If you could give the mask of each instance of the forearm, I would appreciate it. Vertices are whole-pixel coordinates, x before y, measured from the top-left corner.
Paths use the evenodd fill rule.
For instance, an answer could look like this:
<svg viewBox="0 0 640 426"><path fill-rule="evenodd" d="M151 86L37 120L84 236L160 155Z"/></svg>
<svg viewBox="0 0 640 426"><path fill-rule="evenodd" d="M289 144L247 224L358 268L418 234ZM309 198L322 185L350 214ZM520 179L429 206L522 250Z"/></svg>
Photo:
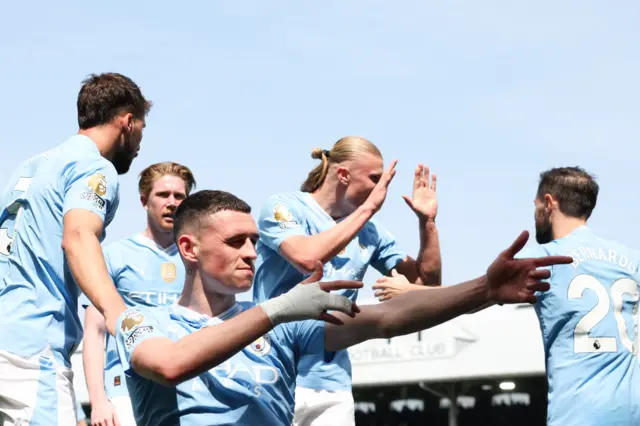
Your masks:
<svg viewBox="0 0 640 426"><path fill-rule="evenodd" d="M262 308L257 306L235 317L215 326L207 327L186 336L177 342L171 343L169 349L158 352L159 348L148 347L147 351L151 354L146 361L136 360L134 351L133 367L140 374L169 385L174 386L218 366L224 362L273 328L271 321Z"/></svg>
<svg viewBox="0 0 640 426"><path fill-rule="evenodd" d="M83 360L85 380L91 404L96 404L107 399L104 383L104 334L101 341L98 336L89 336L85 334L83 346Z"/></svg>
<svg viewBox="0 0 640 426"><path fill-rule="evenodd" d="M423 287L419 290L406 292L382 303L370 306L361 306L361 312L354 318L350 318L344 315L337 315L345 324L339 327L327 324L325 334L325 351L335 351L346 348L370 339L389 338L419 331L433 327L482 306L488 302L484 276L474 280L451 286L429 289Z"/></svg>
<svg viewBox="0 0 640 426"><path fill-rule="evenodd" d="M395 336L408 334L430 328L480 307L488 302L485 283L485 276L460 284L437 289L430 291L415 291L402 294L391 300L377 306L381 307L380 317L377 327L377 334L382 338L390 338Z"/></svg>
<svg viewBox="0 0 640 426"><path fill-rule="evenodd" d="M63 247L68 264L75 281L91 302L105 318L107 330L114 335L117 316L127 308L109 276L99 241L93 234L85 232L73 232L65 236Z"/></svg>
<svg viewBox="0 0 640 426"><path fill-rule="evenodd" d="M441 276L442 264L438 230L434 220L419 219L420 235L420 248L416 263L417 272L421 282L427 286L441 286Z"/></svg>
<svg viewBox="0 0 640 426"><path fill-rule="evenodd" d="M374 213L374 210L366 206L362 206L339 223L327 230L317 234L308 236L297 236L291 237L281 244L281 252L297 267L307 273L313 271L316 261L320 261L324 264L333 258L349 244L366 223L370 220Z"/></svg>
<svg viewBox="0 0 640 426"><path fill-rule="evenodd" d="M107 398L104 385L104 346L105 336L104 329L97 324L93 317L99 315L96 311L90 316L88 310L95 310L91 305L88 309L85 323L83 345L83 365L86 384L91 404L96 404L105 401Z"/></svg>

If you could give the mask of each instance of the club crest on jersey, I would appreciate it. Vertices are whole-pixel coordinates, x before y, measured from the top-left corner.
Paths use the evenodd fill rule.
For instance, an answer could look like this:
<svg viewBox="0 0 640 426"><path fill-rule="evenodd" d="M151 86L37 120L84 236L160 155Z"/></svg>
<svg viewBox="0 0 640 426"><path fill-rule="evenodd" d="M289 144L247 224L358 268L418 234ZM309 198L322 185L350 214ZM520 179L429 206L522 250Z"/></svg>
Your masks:
<svg viewBox="0 0 640 426"><path fill-rule="evenodd" d="M167 282L171 282L175 280L177 275L175 263L170 262L166 262L161 265L161 275L164 281Z"/></svg>
<svg viewBox="0 0 640 426"><path fill-rule="evenodd" d="M104 175L100 173L96 173L88 179L88 185L91 190L99 196L102 197L106 194L107 190L107 181Z"/></svg>
<svg viewBox="0 0 640 426"><path fill-rule="evenodd" d="M291 228L299 224L294 220L292 213L285 206L281 205L276 205L274 209L274 219L278 222L280 227L284 229Z"/></svg>
<svg viewBox="0 0 640 426"><path fill-rule="evenodd" d="M269 353L271 348L271 344L270 339L268 335L264 335L256 340L248 347L251 351L257 355L264 356Z"/></svg>
<svg viewBox="0 0 640 426"><path fill-rule="evenodd" d="M121 325L121 330L124 332L128 332L138 325L143 323L144 319L144 315L138 311L131 311L126 314L123 319Z"/></svg>

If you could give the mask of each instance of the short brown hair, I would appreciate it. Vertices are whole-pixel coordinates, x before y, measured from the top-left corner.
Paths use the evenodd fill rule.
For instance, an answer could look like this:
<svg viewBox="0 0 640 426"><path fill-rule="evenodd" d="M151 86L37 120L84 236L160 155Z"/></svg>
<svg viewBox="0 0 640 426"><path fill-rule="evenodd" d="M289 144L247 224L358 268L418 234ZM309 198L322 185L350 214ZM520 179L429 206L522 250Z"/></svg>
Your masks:
<svg viewBox="0 0 640 426"><path fill-rule="evenodd" d="M189 168L180 164L173 162L161 162L149 166L142 171L139 176L139 193L146 197L150 194L154 181L167 175L172 175L180 178L185 182L186 192L188 196L195 186L196 182L192 172Z"/></svg>
<svg viewBox="0 0 640 426"><path fill-rule="evenodd" d="M250 214L252 209L248 204L234 195L225 191L213 190L201 190L187 197L178 207L174 216L174 239L176 243L180 235L184 232L186 228L190 228L192 232L196 232L200 230L206 222L207 217L222 211L235 211Z"/></svg>
<svg viewBox="0 0 640 426"><path fill-rule="evenodd" d="M541 173L537 196L538 200L543 200L546 193L550 194L557 200L561 212L567 216L584 219L588 219L591 215L596 205L599 191L599 186L596 181L595 177L580 167L561 167L548 170Z"/></svg>
<svg viewBox="0 0 640 426"><path fill-rule="evenodd" d="M122 113L131 113L135 119L143 119L151 108L152 102L144 98L139 87L129 78L117 73L105 73L101 74L92 74L83 81L77 100L78 123L80 129L84 130L106 124Z"/></svg>

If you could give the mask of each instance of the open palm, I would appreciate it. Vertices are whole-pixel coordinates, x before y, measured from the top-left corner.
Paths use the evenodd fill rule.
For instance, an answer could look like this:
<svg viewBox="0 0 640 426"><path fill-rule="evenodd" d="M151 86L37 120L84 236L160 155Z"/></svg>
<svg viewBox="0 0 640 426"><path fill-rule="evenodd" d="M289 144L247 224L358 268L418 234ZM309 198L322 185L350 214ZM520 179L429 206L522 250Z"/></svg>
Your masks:
<svg viewBox="0 0 640 426"><path fill-rule="evenodd" d="M427 219L436 219L438 204L436 194L436 174L430 174L429 168L420 163L415 170L412 199L407 196L402 197L409 206L419 217Z"/></svg>

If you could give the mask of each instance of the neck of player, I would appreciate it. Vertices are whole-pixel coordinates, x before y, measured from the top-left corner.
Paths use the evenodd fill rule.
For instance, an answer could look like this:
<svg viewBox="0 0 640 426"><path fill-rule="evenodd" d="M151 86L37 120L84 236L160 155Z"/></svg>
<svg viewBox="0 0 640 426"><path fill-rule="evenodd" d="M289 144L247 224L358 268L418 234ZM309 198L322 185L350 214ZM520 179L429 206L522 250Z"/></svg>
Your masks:
<svg viewBox="0 0 640 426"><path fill-rule="evenodd" d="M146 237L154 241L159 247L166 248L170 246L174 243L174 238L173 233L158 229L150 224L148 224L143 234Z"/></svg>
<svg viewBox="0 0 640 426"><path fill-rule="evenodd" d="M231 294L223 294L205 290L201 272L196 268L191 269L187 266L185 283L183 291L177 303L195 312L212 317L217 316L231 308L236 302L235 295Z"/></svg>
<svg viewBox="0 0 640 426"><path fill-rule="evenodd" d="M566 216L559 213L559 217L554 218L552 228L553 236L553 240L562 238L570 234L574 231L581 226L585 226L587 222L585 219Z"/></svg>
<svg viewBox="0 0 640 426"><path fill-rule="evenodd" d="M120 138L121 131L119 131L116 127L109 125L104 125L102 126L94 127L87 129L82 129L78 131L78 134L88 137L92 140L97 147L101 155L108 160L112 160L115 151L117 147L116 141Z"/></svg>
<svg viewBox="0 0 640 426"><path fill-rule="evenodd" d="M332 179L328 176L321 186L316 191L311 194L312 198L317 202L320 207L324 210L334 219L338 219L349 215L351 212L344 207L340 201L343 198L341 192L341 186L339 186L337 180Z"/></svg>

